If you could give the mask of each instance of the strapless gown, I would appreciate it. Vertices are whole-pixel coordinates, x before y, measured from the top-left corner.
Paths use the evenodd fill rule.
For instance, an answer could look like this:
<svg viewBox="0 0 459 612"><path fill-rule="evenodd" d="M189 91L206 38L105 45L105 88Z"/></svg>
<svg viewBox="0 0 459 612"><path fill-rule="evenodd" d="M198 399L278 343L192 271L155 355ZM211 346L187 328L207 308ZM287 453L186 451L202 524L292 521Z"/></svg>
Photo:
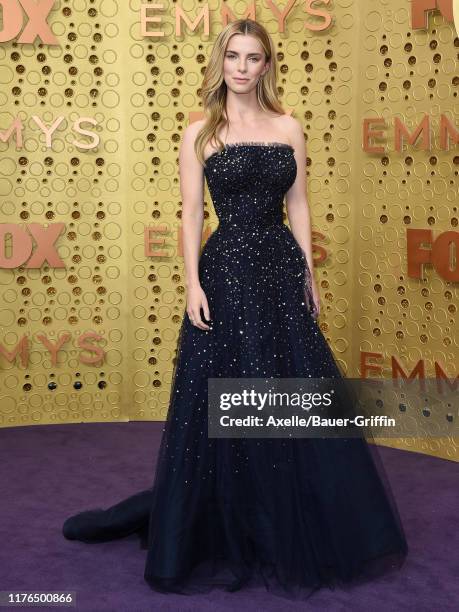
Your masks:
<svg viewBox="0 0 459 612"><path fill-rule="evenodd" d="M293 148L285 143L233 143L208 158L204 172L219 224L202 249L199 261L199 277L210 307L212 330L201 330L193 325L185 312L179 331L169 407L151 486L109 507L82 511L64 521L63 534L68 539L95 543L138 533L146 556L144 579L156 591L189 594L224 588L232 592L250 584L260 584L276 594L291 598L306 597L320 587L345 587L400 568L408 550L400 517L376 449L364 439L314 438L209 438L207 426L208 377L272 378L344 377L312 312L313 303L309 288L310 272L304 254L283 219L283 198L298 174Z"/></svg>

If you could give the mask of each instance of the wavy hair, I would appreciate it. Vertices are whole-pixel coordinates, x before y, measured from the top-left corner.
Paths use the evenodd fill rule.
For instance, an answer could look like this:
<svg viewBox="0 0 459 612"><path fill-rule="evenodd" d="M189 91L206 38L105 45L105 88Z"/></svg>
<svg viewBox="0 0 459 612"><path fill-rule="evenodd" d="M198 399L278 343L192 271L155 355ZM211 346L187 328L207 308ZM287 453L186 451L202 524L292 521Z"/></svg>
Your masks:
<svg viewBox="0 0 459 612"><path fill-rule="evenodd" d="M204 149L209 141L216 142L219 152L224 148L224 144L217 135L218 130L228 123L226 112L227 86L225 82L223 65L225 52L230 38L235 34L251 35L259 40L265 54L266 62L270 61L270 65L265 74L261 75L257 84L257 99L262 109L276 112L280 114L286 114L280 103L277 90L277 63L273 41L264 27L252 19L241 19L229 23L219 34L213 46L208 65L205 72L201 90L201 95L206 121L197 135L194 145L196 156L201 163L205 166Z"/></svg>

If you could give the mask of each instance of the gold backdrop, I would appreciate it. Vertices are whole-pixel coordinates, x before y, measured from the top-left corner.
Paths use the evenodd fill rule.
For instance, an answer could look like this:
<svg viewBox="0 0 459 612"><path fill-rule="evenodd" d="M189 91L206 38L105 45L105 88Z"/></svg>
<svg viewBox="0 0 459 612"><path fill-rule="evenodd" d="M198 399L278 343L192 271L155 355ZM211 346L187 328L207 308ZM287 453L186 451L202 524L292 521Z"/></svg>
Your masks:
<svg viewBox="0 0 459 612"><path fill-rule="evenodd" d="M19 233L3 232L4 257L27 252L34 224L44 227L63 224L54 246L63 264L28 265L25 256L14 267L4 262L0 270L1 426L100 421L161 420L166 417L177 336L185 306L184 268L180 245L181 205L178 172L178 152L183 129L202 112L198 93L212 44L222 25L222 3L165 3L163 10L142 9L140 1L57 1L46 19L58 44L19 41L19 35L0 44L0 152L0 223L15 225ZM425 377L437 376L436 365L454 379L459 360L456 322L457 282L445 280L432 265L424 266L421 278L408 277L407 229L428 229L436 236L457 229L457 151L440 146L440 118L446 116L454 127L457 117L457 56L459 44L454 24L437 11L427 15L425 27L413 28L410 1L342 1L317 6L318 15L307 14L308 3L293 3L282 27L270 2L256 7L256 17L274 37L279 67L279 89L284 107L302 122L306 139L308 198L312 213L317 277L322 295L321 329L348 376L361 377L363 364L377 364L376 376L392 377L394 357L408 376L422 359ZM457 438L430 440L417 436L404 440L388 440L386 444L458 460ZM407 142L396 151L396 118L413 132L427 114L430 121L431 150ZM218 223L206 188L203 244ZM209 36L205 20L193 30L191 24L202 9L209 8ZM230 7L236 18L245 16L246 4L235 3ZM7 134L16 119L22 127L22 143L17 131ZM157 14L161 22L142 22L142 16ZM180 9L189 21L176 30ZM47 139L45 133L59 117L61 121ZM384 119L367 127L364 119ZM368 130L382 133L368 139ZM372 153L367 143L382 149Z"/></svg>

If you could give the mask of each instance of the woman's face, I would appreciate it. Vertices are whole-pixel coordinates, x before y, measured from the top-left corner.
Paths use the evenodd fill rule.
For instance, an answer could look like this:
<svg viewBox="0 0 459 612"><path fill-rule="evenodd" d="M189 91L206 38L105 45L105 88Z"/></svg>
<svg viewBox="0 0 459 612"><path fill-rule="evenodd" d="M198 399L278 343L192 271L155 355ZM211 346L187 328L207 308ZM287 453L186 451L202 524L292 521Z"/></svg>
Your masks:
<svg viewBox="0 0 459 612"><path fill-rule="evenodd" d="M262 46L258 39L250 35L235 34L230 39L227 45L224 57L224 78L228 88L237 93L247 93L256 87L259 77L266 72L269 67L265 62L265 54Z"/></svg>

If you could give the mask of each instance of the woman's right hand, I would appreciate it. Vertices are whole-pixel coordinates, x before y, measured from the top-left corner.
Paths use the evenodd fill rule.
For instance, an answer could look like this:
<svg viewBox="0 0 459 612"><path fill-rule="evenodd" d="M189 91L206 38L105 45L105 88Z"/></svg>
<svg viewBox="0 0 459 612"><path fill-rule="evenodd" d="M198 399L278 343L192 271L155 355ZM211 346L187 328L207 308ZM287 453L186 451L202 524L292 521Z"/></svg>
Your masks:
<svg viewBox="0 0 459 612"><path fill-rule="evenodd" d="M204 317L207 321L211 320L207 298L200 284L189 286L187 292L187 305L186 310L191 323L197 327L204 330L211 330L210 326L203 322L201 318L201 307L204 312Z"/></svg>

